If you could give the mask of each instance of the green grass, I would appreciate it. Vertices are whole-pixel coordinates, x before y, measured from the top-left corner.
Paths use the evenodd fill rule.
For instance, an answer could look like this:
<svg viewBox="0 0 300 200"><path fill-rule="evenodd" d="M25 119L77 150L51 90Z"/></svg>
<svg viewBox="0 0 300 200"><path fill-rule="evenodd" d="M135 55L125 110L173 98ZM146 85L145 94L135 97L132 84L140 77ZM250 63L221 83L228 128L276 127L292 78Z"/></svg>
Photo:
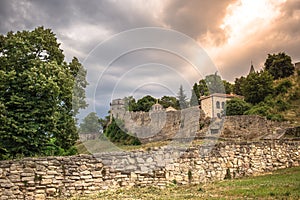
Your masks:
<svg viewBox="0 0 300 200"><path fill-rule="evenodd" d="M160 189L152 186L141 188L136 187L124 189L119 189L115 191L107 191L99 193L96 195L85 197L75 197L71 200L86 200L90 199L94 200L109 199L155 199L168 200L195 199L300 199L300 167L292 168L276 171L270 174L254 177L247 177L239 179L221 181L213 183L198 185L191 185L179 186L171 183L166 189Z"/></svg>

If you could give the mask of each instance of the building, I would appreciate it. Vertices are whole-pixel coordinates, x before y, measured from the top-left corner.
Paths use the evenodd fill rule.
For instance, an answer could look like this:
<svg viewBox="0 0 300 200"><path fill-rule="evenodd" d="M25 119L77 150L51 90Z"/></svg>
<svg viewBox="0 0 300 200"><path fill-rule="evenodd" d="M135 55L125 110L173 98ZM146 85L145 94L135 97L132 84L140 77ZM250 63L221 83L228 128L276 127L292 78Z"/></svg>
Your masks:
<svg viewBox="0 0 300 200"><path fill-rule="evenodd" d="M220 118L224 115L224 111L226 102L227 101L233 98L244 98L241 96L236 95L232 94L229 94L215 93L208 96L202 96L200 99L200 104L201 108L204 112L206 116L212 118L216 118L216 117Z"/></svg>
<svg viewBox="0 0 300 200"><path fill-rule="evenodd" d="M124 99L114 99L110 104L110 122L112 121L112 117L119 118L119 115L124 113L125 109L125 103Z"/></svg>
<svg viewBox="0 0 300 200"><path fill-rule="evenodd" d="M150 112L159 112L164 111L164 109L162 105L157 102L156 104L152 105Z"/></svg>

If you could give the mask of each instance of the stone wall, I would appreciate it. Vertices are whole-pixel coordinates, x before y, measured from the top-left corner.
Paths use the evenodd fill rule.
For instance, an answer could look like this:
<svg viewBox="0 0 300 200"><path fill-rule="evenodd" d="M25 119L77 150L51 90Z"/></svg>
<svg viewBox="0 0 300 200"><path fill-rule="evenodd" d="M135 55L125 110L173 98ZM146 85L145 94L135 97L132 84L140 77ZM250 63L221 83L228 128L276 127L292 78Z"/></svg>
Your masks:
<svg viewBox="0 0 300 200"><path fill-rule="evenodd" d="M137 136L141 141L143 143L168 140L173 138L194 137L196 133L199 129L200 109L197 107L192 107L182 110L172 111L146 112L133 112L125 111L125 109L116 109L112 110L115 117L123 121L126 130L125 131Z"/></svg>
<svg viewBox="0 0 300 200"><path fill-rule="evenodd" d="M241 115L239 116L226 116L223 124L223 128L221 132L221 137L239 139L243 140L260 139L279 139L275 137L280 137L284 133L286 128L291 126L286 122L279 122L268 120L264 117L259 116L255 115Z"/></svg>
<svg viewBox="0 0 300 200"><path fill-rule="evenodd" d="M0 161L0 199L48 199L60 197L67 197L75 195L95 193L104 190L125 187L153 185L155 186L164 187L176 180L177 184L202 183L218 180L223 180L228 171L232 177L248 176L278 169L296 166L300 166L300 141L270 141L268 142L244 143L219 143L215 145L195 146L186 149L182 147L166 147L154 148L148 151L118 152L105 153L94 155L84 155L64 157L27 158L20 160L4 161Z"/></svg>
<svg viewBox="0 0 300 200"><path fill-rule="evenodd" d="M289 124L285 122L276 122L268 120L264 117L253 115L225 116L227 117L221 119L215 118L211 121L210 118L205 118L205 113L197 107L193 107L181 110L168 112L164 111L156 112L131 112L127 111L122 107L118 107L111 110L113 116L123 121L125 129L125 131L137 136L142 143L146 143L156 141L161 141L172 140L175 138L183 138L206 137L214 136L244 140L263 139L279 139L285 131L285 129L289 127ZM217 135L212 133L211 129L215 128L216 126L219 130Z"/></svg>

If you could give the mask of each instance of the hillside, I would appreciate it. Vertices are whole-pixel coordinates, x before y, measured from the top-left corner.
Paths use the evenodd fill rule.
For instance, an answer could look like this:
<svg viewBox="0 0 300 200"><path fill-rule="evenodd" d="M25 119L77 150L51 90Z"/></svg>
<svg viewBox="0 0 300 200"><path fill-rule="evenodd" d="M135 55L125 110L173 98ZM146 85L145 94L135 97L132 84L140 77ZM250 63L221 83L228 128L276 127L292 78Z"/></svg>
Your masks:
<svg viewBox="0 0 300 200"><path fill-rule="evenodd" d="M288 81L292 83L292 87L288 88L286 93L282 93L278 94L275 98L275 100L280 100L280 99L284 100L287 104L287 109L283 111L279 111L279 113L283 116L285 120L290 121L292 125L299 126L300 126L300 80L299 71L296 75L290 76L290 77L275 81L274 84L275 88L279 86L280 84Z"/></svg>

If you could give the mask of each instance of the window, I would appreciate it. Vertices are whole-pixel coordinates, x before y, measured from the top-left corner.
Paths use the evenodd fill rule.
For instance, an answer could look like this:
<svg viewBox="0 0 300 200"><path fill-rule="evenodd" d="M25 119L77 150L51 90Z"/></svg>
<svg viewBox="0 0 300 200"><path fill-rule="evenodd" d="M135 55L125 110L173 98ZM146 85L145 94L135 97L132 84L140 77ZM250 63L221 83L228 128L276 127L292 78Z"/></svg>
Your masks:
<svg viewBox="0 0 300 200"><path fill-rule="evenodd" d="M225 107L225 102L222 102L222 109L226 108Z"/></svg>
<svg viewBox="0 0 300 200"><path fill-rule="evenodd" d="M216 108L218 108L219 110L220 106L220 102L218 100L216 103Z"/></svg>

